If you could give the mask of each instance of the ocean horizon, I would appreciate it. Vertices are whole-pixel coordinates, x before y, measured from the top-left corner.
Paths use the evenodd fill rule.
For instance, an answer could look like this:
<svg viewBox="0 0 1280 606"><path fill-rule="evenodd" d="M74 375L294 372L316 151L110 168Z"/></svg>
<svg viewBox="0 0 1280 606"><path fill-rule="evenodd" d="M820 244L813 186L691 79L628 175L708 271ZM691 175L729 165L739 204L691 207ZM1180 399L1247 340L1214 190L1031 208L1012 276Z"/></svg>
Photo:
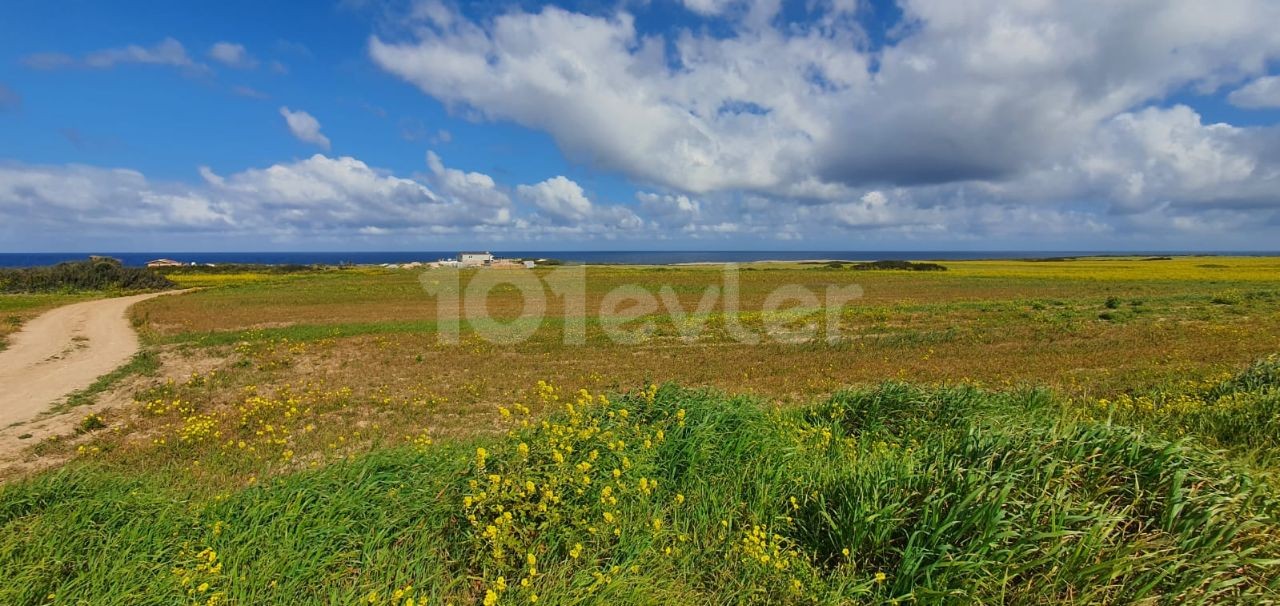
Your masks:
<svg viewBox="0 0 1280 606"><path fill-rule="evenodd" d="M1206 255L1267 256L1280 255L1280 251L1179 251L1157 250L1127 251L1044 251L1022 250L990 251L837 251L821 250L799 251L743 251L721 250L693 251L545 251L491 250L498 257L555 259L572 263L604 264L670 265L684 263L741 263L761 261L790 261L820 259L856 261L889 260L930 261L993 259L1035 259L1088 256L1163 256ZM426 262L455 257L458 251L285 251L243 252L68 252L0 253L0 267L35 267L85 259L93 254L120 259L126 266L143 266L149 261L162 258L197 264L225 264L234 263L280 265L290 264L313 265L336 265L343 264L372 265Z"/></svg>

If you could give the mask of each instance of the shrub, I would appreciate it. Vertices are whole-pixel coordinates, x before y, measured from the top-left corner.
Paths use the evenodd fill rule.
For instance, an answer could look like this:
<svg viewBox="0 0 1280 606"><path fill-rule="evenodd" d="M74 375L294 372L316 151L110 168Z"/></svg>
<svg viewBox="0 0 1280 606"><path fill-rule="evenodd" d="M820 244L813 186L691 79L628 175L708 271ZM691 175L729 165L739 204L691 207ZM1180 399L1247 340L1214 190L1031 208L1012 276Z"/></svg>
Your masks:
<svg viewBox="0 0 1280 606"><path fill-rule="evenodd" d="M68 262L46 267L0 270L0 292L21 293L117 290L162 290L176 287L173 282L149 269L124 267L119 260L102 257L95 257L86 261Z"/></svg>
<svg viewBox="0 0 1280 606"><path fill-rule="evenodd" d="M858 263L851 265L851 269L863 271L870 270L892 270L915 271L945 271L946 267L940 264L925 262L916 262L897 260L882 260L863 263Z"/></svg>
<svg viewBox="0 0 1280 606"><path fill-rule="evenodd" d="M1216 293L1211 299L1211 303L1218 305L1235 305L1241 303L1242 299L1241 293L1231 290Z"/></svg>
<svg viewBox="0 0 1280 606"><path fill-rule="evenodd" d="M89 432L105 428L106 424L100 415L96 414L90 414L85 416L79 424L79 430L82 432Z"/></svg>

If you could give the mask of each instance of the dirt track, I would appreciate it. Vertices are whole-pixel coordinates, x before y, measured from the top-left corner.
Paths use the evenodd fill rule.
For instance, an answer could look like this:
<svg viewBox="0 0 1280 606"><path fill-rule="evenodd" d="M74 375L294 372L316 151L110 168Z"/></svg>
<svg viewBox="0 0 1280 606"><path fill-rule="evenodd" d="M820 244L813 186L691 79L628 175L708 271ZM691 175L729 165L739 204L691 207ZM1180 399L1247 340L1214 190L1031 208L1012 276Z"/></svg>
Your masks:
<svg viewBox="0 0 1280 606"><path fill-rule="evenodd" d="M29 421L72 392L88 387L96 379L128 361L139 349L138 339L126 316L126 310L134 303L167 293L153 293L77 303L54 309L30 321L17 333L10 336L8 349L0 352L0 428Z"/></svg>

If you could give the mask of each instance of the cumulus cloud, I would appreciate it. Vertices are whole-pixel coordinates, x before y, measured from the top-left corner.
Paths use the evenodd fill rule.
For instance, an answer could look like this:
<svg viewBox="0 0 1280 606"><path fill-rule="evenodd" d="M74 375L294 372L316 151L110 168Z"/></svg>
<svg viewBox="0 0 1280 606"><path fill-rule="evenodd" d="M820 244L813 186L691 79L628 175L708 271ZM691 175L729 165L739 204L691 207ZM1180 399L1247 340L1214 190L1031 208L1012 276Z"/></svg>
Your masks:
<svg viewBox="0 0 1280 606"><path fill-rule="evenodd" d="M79 165L57 166L33 166L17 164L0 164L0 215L17 224L38 230L48 226L73 229L78 222L81 226L127 228L145 230L160 227L172 229L198 229L233 225L226 209L209 198L179 186L152 185L141 172L124 169L108 169Z"/></svg>
<svg viewBox="0 0 1280 606"><path fill-rule="evenodd" d="M212 185L215 195L235 201L238 208L247 208L256 216L271 219L283 225L310 230L346 230L372 226L390 230L426 225L454 227L506 222L505 208L479 207L457 198L438 195L422 183L374 169L352 157L331 158L317 154L310 158L289 164L277 164L265 169L252 169L229 175Z"/></svg>
<svg viewBox="0 0 1280 606"><path fill-rule="evenodd" d="M687 36L678 41L682 70L670 71L662 39L639 37L630 14L596 18L549 7L536 14L514 13L498 16L488 28L458 19L448 28L431 30L416 42L392 42L373 37L369 50L376 63L445 102L472 107L484 116L510 120L550 132L570 158L626 173L641 180L688 191L777 188L797 179L797 166L812 148L813 134L826 128L821 112L798 101L817 86L800 66L821 65L827 81L839 83L866 78L864 59L839 52L847 40L813 35L791 39L773 31L748 42L735 39L717 40Z"/></svg>
<svg viewBox="0 0 1280 606"><path fill-rule="evenodd" d="M210 58L227 66L239 69L252 69L258 65L257 59L252 56L243 45L225 41L221 41L212 45L208 52Z"/></svg>
<svg viewBox="0 0 1280 606"><path fill-rule="evenodd" d="M563 176L557 176L534 185L519 185L517 191L520 196L554 219L567 223L579 222L590 216L594 209L590 200L586 197L582 188L575 182Z"/></svg>
<svg viewBox="0 0 1280 606"><path fill-rule="evenodd" d="M278 111L285 120L290 131L295 137L304 142L314 144L328 151L331 147L330 140L320 132L321 126L318 120L307 112L301 110L293 111L283 105Z"/></svg>
<svg viewBox="0 0 1280 606"><path fill-rule="evenodd" d="M1259 131L1222 124L1203 124L1199 115L1188 107L1179 105L1168 109L1150 108L1117 116L1105 125L1097 140L1100 145L1091 149L1082 159L1083 172L1093 182L1106 184L1114 207L1122 211L1144 210L1164 202L1197 205L1255 203L1275 204L1280 185L1280 172L1276 164L1264 165L1262 157L1269 154L1274 160L1280 147L1272 143L1269 150ZM1275 138L1273 132L1264 138Z"/></svg>
<svg viewBox="0 0 1280 606"><path fill-rule="evenodd" d="M661 194L649 192L637 192L636 197L646 215L660 224L674 226L685 226L701 221L701 204L696 200L685 195L673 194Z"/></svg>
<svg viewBox="0 0 1280 606"><path fill-rule="evenodd" d="M721 28L644 33L626 10L586 15L548 6L533 13L516 9L474 22L435 3L430 11L407 16L413 23L402 36L372 36L368 50L375 64L472 117L510 121L548 132L571 160L615 172L665 193L637 195L640 211L656 224L699 230L748 231L771 222L796 230L867 229L994 233L1000 226L976 216L1015 220L1049 231L1054 220L1095 235L1117 226L1142 228L1139 218L1155 213L1193 223L1194 216L1249 206L1280 207L1274 194L1280 163L1274 128L1203 123L1192 109L1160 106L1173 93L1211 94L1258 76L1280 56L1279 4L1262 0L1234 0L1209 6L1197 0L1074 3L924 0L901 1L902 17L883 44L874 48L855 18L855 2L810 2L815 17L803 23L781 18L778 1L685 0L685 8L707 19L721 19ZM591 202L563 183L545 182L516 192L559 222L583 221ZM1230 96L1240 106L1267 106L1274 83L1271 76L1253 80Z"/></svg>
<svg viewBox="0 0 1280 606"><path fill-rule="evenodd" d="M1173 2L1031 3L1013 5L997 2L960 5L932 0L907 3L906 17L920 31L883 50L874 85L857 91L835 119L836 131L819 148L825 159L818 174L845 183L929 184L971 180L999 180L1060 160L1108 119L1188 86L1206 90L1264 68L1268 59L1280 55L1280 40L1260 22L1280 18L1280 6L1266 2L1237 1L1210 10L1201 3L1190 0Z"/></svg>
<svg viewBox="0 0 1280 606"><path fill-rule="evenodd" d="M1195 240L1229 228L1267 242L1280 217L1280 127L1214 123L1193 110L1202 94L1248 108L1278 107L1276 75L1266 73L1280 58L1280 4L1266 0L1157 0L1057 2L901 0L901 22L884 24L887 34L870 36L858 19L867 5L851 0L814 0L782 13L779 0L683 0L690 26L652 31L628 11L652 9L650 3L620 3L585 14L554 7L498 9L474 18L440 1L415 2L368 40L373 63L470 119L512 122L548 133L572 163L618 174L641 188L633 200L611 205L564 175L509 188L480 173L447 167L435 152L427 152L425 171L411 178L396 177L349 158L317 157L223 176L204 168L199 186L146 183L144 189L207 200L213 211L240 225L268 215L281 225L380 234L409 229L408 207L430 210L432 229L474 229L495 237L556 236L662 238L804 238L853 246L870 241L1026 242L1038 247L1050 238L1079 243L1195 235ZM192 62L177 42L97 52L103 67L128 61L172 65ZM295 137L329 150L330 142L310 113L280 109ZM414 141L444 142L449 135L408 120L400 131ZM53 54L25 58L30 67L57 67L89 60ZM359 210L367 206L392 219L381 223Z"/></svg>
<svg viewBox="0 0 1280 606"><path fill-rule="evenodd" d="M207 167L199 167L202 183L156 182L138 171L75 165L51 166L0 163L0 224L23 226L53 236L127 228L138 232L165 231L277 235L449 233L505 225L511 221L510 204L506 197L486 198L473 194L486 183L482 175L464 173L464 185L436 193L425 183L391 174L351 157L332 158L318 153L310 158L222 175Z"/></svg>
<svg viewBox="0 0 1280 606"><path fill-rule="evenodd" d="M509 196L501 190L490 176L479 172L467 172L457 169L446 167L440 157L433 150L427 153L427 164L433 178L433 184L445 194L453 197L464 203L481 208L506 209L511 203Z"/></svg>
<svg viewBox="0 0 1280 606"><path fill-rule="evenodd" d="M1280 107L1280 76L1273 75L1259 78L1232 92L1228 98L1233 105L1251 109Z"/></svg>
<svg viewBox="0 0 1280 606"><path fill-rule="evenodd" d="M563 176L556 176L533 185L519 185L516 189L517 195L536 210L533 227L547 227L546 222L553 228L544 231L552 233L603 235L607 237L615 237L621 232L633 231L642 227L645 223L633 210L620 205L597 205L592 202L578 183Z"/></svg>

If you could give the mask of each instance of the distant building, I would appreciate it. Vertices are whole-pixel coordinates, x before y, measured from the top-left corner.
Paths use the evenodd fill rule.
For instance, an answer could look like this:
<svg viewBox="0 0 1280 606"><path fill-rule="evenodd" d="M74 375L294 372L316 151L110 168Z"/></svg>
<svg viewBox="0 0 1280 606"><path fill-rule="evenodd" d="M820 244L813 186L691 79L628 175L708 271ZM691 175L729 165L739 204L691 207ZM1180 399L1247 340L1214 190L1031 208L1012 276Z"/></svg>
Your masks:
<svg viewBox="0 0 1280 606"><path fill-rule="evenodd" d="M494 258L492 254L487 252L463 252L459 253L458 258L459 264L464 267L476 267L489 265L493 262Z"/></svg>
<svg viewBox="0 0 1280 606"><path fill-rule="evenodd" d="M149 268L176 267L185 265L184 263L170 259L161 258L163 259L158 259L147 262L146 265Z"/></svg>
<svg viewBox="0 0 1280 606"><path fill-rule="evenodd" d="M525 268L531 269L535 267L536 266L536 262L531 260L522 261Z"/></svg>

